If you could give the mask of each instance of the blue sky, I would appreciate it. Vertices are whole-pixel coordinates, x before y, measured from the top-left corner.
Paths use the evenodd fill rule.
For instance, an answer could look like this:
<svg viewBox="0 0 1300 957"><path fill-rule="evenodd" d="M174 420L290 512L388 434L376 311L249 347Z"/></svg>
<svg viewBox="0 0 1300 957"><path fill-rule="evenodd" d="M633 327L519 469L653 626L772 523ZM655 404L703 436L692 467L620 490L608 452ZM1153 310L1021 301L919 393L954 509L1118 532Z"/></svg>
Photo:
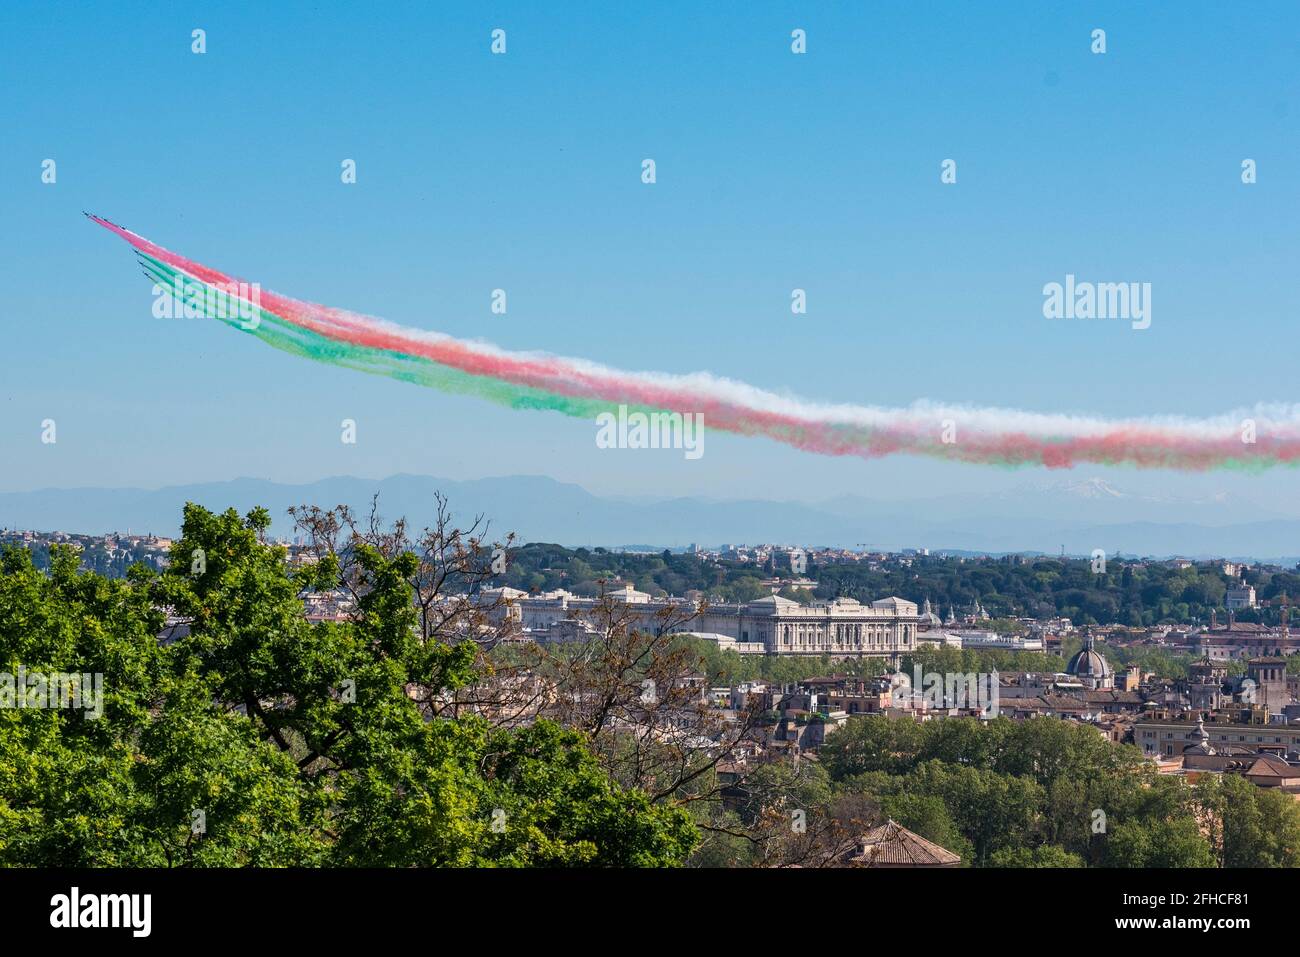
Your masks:
<svg viewBox="0 0 1300 957"><path fill-rule="evenodd" d="M0 270L7 297L0 447L6 450L0 490L83 485L159 485L252 476L291 481L415 472L458 478L539 472L604 493L819 499L847 493L897 499L1064 477L915 460L829 460L764 442L709 434L704 458L687 462L679 452L597 449L594 423L497 407L290 358L211 322L153 319L148 285L123 245L79 216L90 209L182 253L284 293L519 349L543 349L630 369L709 372L816 399L897 406L918 399L1109 415L1210 415L1259 401L1291 401L1300 159L1300 9L1294 3L1222 4L867 3L564 5L113 3L90 8L15 2L0 8L0 31L9 41L0 69L0 205L9 236ZM1066 276L1152 283L1152 327L1044 320L1041 287ZM1217 491L1278 506L1294 498L1294 471L1251 477L1085 469L1128 488L1194 497ZM790 289L807 289L808 315L790 314ZM358 421L357 445L339 442L340 419ZM490 31L507 30L508 54L490 54ZM790 53L791 29L807 30L808 54ZM490 291L508 292L508 315L489 312ZM57 420L58 444L40 444L42 419ZM1242 159L1257 160L1258 184L1240 183ZM939 183L943 159L958 161L958 183ZM358 183L340 183L342 159L357 160ZM1089 52L1092 29L1106 29L1107 53ZM644 157L656 159L658 183L640 183ZM40 183L43 159L57 160L57 184ZM190 52L192 29L207 30L207 53Z"/></svg>

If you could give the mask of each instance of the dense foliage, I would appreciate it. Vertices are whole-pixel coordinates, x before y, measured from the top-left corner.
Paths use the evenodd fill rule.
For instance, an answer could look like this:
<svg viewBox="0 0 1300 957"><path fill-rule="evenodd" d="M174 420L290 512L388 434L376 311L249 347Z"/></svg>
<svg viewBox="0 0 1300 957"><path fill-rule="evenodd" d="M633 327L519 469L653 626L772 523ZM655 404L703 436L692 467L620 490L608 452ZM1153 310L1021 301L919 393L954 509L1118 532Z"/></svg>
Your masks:
<svg viewBox="0 0 1300 957"><path fill-rule="evenodd" d="M312 624L303 619L302 588L333 585L338 570L325 561L290 573L283 549L265 544L266 511L215 514L191 504L164 575L139 566L118 581L78 569L78 555L66 546L52 550L48 575L35 568L27 549L7 549L0 558L0 672L101 673L104 695L103 716L66 708L0 708L0 865L113 866L244 865L676 865L686 860L698 837L685 811L650 802L643 792L614 784L579 733L542 720L521 730L497 729L470 715L452 721L428 717L408 689L454 690L475 679L475 647L421 636L408 578L415 557L360 549L365 588L356 622ZM189 626L161 643L166 607Z"/></svg>
<svg viewBox="0 0 1300 957"><path fill-rule="evenodd" d="M908 718L856 717L829 738L821 754L831 793L870 799L901 824L955 852L972 865L1049 867L1089 865L1119 867L1300 867L1300 810L1290 794L1258 787L1236 775L1206 775L1193 785L1178 777L1160 776L1135 747L1114 745L1089 726L1049 719L1027 721L955 719L917 723Z"/></svg>

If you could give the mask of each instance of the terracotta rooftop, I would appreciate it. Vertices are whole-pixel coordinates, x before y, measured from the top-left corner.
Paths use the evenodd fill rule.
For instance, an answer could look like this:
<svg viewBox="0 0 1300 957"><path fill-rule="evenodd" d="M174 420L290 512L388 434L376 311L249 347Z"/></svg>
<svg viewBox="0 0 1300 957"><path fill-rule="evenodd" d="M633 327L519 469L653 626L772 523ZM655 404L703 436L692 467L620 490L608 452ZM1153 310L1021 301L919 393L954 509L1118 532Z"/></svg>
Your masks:
<svg viewBox="0 0 1300 957"><path fill-rule="evenodd" d="M1300 778L1300 768L1291 765L1281 759L1266 755L1260 755L1246 772L1248 776L1288 779L1295 779Z"/></svg>
<svg viewBox="0 0 1300 957"><path fill-rule="evenodd" d="M848 863L871 866L920 867L953 866L960 864L961 857L901 826L892 819L869 831L859 839L855 852L846 859Z"/></svg>
<svg viewBox="0 0 1300 957"><path fill-rule="evenodd" d="M1095 702L1101 702L1124 703L1140 705L1144 703L1145 698L1139 692L1102 689L1092 690L1085 689L1083 693L1084 700L1090 703Z"/></svg>

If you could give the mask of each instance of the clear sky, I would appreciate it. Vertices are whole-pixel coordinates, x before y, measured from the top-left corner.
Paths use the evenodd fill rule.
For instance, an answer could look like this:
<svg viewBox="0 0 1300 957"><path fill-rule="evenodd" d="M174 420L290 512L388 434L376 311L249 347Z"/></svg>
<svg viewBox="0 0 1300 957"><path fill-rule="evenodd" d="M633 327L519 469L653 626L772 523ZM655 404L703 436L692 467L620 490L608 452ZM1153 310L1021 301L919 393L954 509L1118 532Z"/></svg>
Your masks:
<svg viewBox="0 0 1300 957"><path fill-rule="evenodd" d="M907 459L826 459L757 440L708 435L705 456L596 448L594 422L500 408L293 358L212 322L153 319L148 285L124 245L80 216L89 209L188 256L287 294L517 349L541 349L630 369L707 371L813 399L898 406L919 399L1105 415L1214 414L1259 401L1294 401L1297 222L1300 194L1300 7L1293 3L796 3L782 4L104 3L88 6L9 2L0 7L0 209L5 227L0 491L75 485L158 485L253 476L289 481L416 472L457 478L539 472L604 493L818 499L848 492L890 498L1005 487L1045 475ZM1069 273L1085 279L1152 283L1152 327L1045 320L1041 287ZM1187 476L1087 468L1123 486L1194 496L1217 490L1275 504L1295 499L1296 474ZM808 314L790 314L790 291L807 289ZM341 418L358 422L357 444L339 442ZM490 313L492 289L508 291L508 314ZM958 183L940 184L941 161L957 160ZM341 160L357 161L357 184L340 183ZM489 52L492 29L506 30L507 54ZM807 54L790 52L792 29L807 30ZM57 421L57 444L39 442L44 418ZM1258 162L1258 183L1241 184L1244 158ZM641 183L641 160L655 159L658 183ZM1106 54L1090 52L1092 29L1106 30ZM192 29L206 30L207 53L191 53ZM40 182L44 159L57 161L57 183Z"/></svg>

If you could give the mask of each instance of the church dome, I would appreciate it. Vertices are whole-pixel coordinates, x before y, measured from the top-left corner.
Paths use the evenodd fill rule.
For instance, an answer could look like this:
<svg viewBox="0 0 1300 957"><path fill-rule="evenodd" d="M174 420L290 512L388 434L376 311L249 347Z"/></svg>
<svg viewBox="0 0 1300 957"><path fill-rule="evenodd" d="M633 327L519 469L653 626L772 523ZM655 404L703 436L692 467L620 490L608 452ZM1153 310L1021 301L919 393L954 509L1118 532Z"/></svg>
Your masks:
<svg viewBox="0 0 1300 957"><path fill-rule="evenodd" d="M1067 666L1067 673L1082 678L1106 679L1112 675L1112 670L1104 655L1094 649L1093 639L1089 637L1085 642L1084 646L1070 661Z"/></svg>
<svg viewBox="0 0 1300 957"><path fill-rule="evenodd" d="M919 623L922 628L931 629L937 629L942 627L942 622L938 615L933 612L930 601L927 596L924 601Z"/></svg>

